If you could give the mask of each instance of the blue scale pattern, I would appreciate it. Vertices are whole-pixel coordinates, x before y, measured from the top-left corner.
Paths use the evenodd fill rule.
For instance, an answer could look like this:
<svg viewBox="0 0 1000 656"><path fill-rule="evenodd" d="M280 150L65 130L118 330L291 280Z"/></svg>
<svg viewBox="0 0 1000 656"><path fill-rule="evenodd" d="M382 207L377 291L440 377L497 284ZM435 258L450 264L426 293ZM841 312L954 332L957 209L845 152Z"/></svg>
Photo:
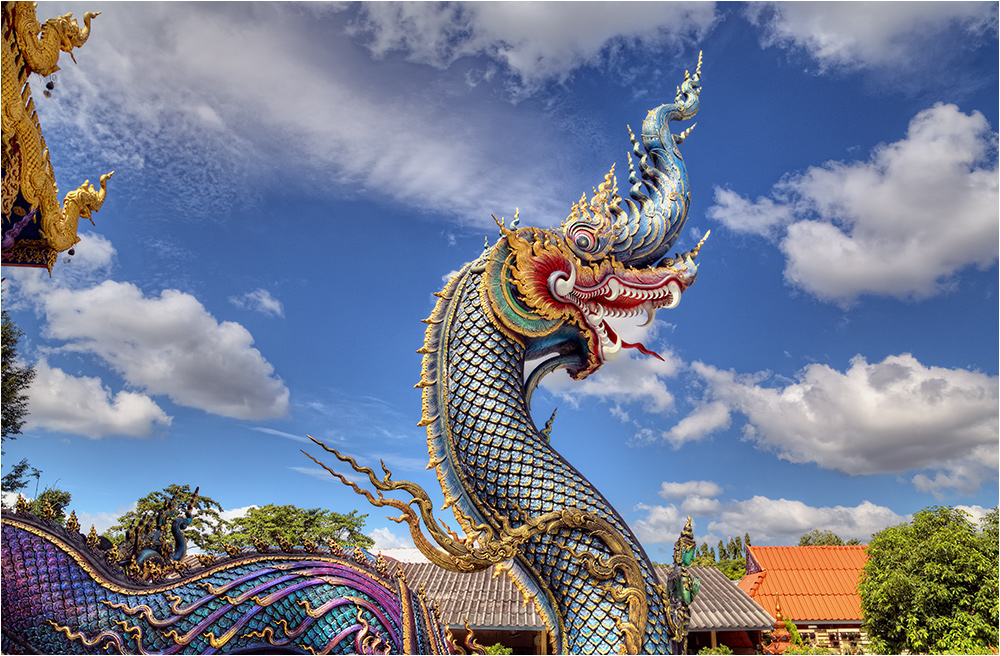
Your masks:
<svg viewBox="0 0 1000 656"><path fill-rule="evenodd" d="M305 554L278 557L260 556L220 563L172 584L160 584L147 592L140 584L116 583L97 571L81 543L78 549L64 540L68 533L53 525L53 532L61 532L60 545L46 538L46 529L37 523L19 524L5 513L2 532L3 630L3 653L204 653L231 652L268 645L318 653L356 653L355 639L363 628L357 617L359 609L371 635L380 637L395 654L404 649L403 609L395 579L383 579L366 567L375 563L369 554L364 567L336 557ZM416 621L417 635L411 650L421 654L431 651L430 633L436 634L438 645L445 644L442 628L435 622L433 627L423 626L422 602L412 592L406 601ZM75 552L90 571L66 551Z"/></svg>
<svg viewBox="0 0 1000 656"><path fill-rule="evenodd" d="M448 427L470 496L511 520L514 527L522 523L519 508L534 517L561 507L575 507L599 516L613 524L629 541L635 553L644 554L630 530L602 495L576 470L560 456L536 430L523 400L524 347L494 327L482 309L479 291L481 274L470 273L447 337L449 369L445 372L448 396ZM578 530L563 530L554 535L539 536L524 546L521 558L535 577L547 583L557 606L568 608L565 620L566 649L573 653L604 653L616 651L621 640L615 621L628 619L626 604L612 604L607 594L595 585L581 564L564 546L578 552L607 553L604 543ZM651 584L646 585L650 608L644 648L649 653L668 653L671 649L663 604ZM657 581L644 555L640 555L646 581ZM619 573L613 583L625 587L624 577Z"/></svg>

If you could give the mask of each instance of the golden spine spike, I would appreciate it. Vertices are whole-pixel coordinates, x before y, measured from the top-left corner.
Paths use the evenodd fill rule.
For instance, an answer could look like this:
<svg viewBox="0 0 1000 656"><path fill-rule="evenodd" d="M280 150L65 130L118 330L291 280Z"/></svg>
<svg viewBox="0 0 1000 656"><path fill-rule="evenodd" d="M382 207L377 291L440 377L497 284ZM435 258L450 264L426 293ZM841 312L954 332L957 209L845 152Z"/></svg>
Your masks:
<svg viewBox="0 0 1000 656"><path fill-rule="evenodd" d="M424 416L417 425L419 427L424 427L429 425L434 422L438 420L438 415L435 415L431 417Z"/></svg>
<svg viewBox="0 0 1000 656"><path fill-rule="evenodd" d="M74 510L70 514L66 522L66 527L70 532L75 533L79 532L80 528L80 525Z"/></svg>
<svg viewBox="0 0 1000 656"><path fill-rule="evenodd" d="M91 548L97 550L100 543L99 538L94 525L92 524L90 531L86 539L88 544Z"/></svg>
<svg viewBox="0 0 1000 656"><path fill-rule="evenodd" d="M56 515L55 509L50 502L46 501L42 507L40 516L44 519L49 520L54 520Z"/></svg>
<svg viewBox="0 0 1000 656"><path fill-rule="evenodd" d="M356 546L355 547L352 554L352 557L357 564L368 565L368 560L365 554L360 547Z"/></svg>

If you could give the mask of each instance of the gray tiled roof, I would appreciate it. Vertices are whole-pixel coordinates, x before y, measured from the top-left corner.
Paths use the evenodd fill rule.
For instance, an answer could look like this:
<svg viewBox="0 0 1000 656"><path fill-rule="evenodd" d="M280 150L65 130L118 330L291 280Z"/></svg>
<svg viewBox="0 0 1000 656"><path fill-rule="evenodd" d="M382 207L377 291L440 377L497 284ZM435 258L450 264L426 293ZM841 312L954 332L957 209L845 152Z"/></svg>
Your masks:
<svg viewBox="0 0 1000 656"><path fill-rule="evenodd" d="M544 623L531 602L526 605L524 598L509 576L503 575L493 578L493 567L479 572L466 574L447 571L431 563L402 562L401 566L411 588L417 590L421 582L425 584L428 599L439 601L443 619L448 626L461 627L467 617L470 628L496 628L522 630L544 630Z"/></svg>
<svg viewBox="0 0 1000 656"><path fill-rule="evenodd" d="M446 571L431 563L402 562L401 566L411 587L417 589L421 582L425 584L428 598L439 600L443 618L448 626L461 627L466 617L472 628L502 628L522 630L543 630L544 624L531 602L526 605L520 592L507 575L493 578L493 568L468 575ZM774 620L755 602L732 581L716 568L692 567L692 573L701 579L700 590L693 603L690 631L771 630ZM665 584L668 567L656 567L657 574Z"/></svg>
<svg viewBox="0 0 1000 656"><path fill-rule="evenodd" d="M719 570L712 567L690 567L691 573L701 580L700 589L691 606L692 615L689 630L693 631L758 630L771 630L774 620L764 609ZM670 567L655 567L656 571L661 581L665 584Z"/></svg>

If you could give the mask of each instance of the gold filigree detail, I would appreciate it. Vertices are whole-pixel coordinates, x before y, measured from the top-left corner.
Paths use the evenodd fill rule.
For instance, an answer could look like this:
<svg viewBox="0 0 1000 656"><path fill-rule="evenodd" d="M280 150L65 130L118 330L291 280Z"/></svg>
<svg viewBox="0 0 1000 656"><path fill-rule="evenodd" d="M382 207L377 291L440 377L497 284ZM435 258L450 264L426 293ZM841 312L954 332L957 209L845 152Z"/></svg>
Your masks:
<svg viewBox="0 0 1000 656"><path fill-rule="evenodd" d="M80 525L74 509L70 514L66 521L65 525L66 529L73 533L77 533L80 529Z"/></svg>
<svg viewBox="0 0 1000 656"><path fill-rule="evenodd" d="M37 245L17 244L9 256L11 262L42 264L51 270L58 253L71 248L79 239L76 234L80 217L88 218L102 206L106 192L106 181L113 172L101 176L100 192L87 182L68 194L60 208L56 182L47 147L37 117L29 83L29 74L33 72L45 76L57 71L60 52L72 53L73 48L82 46L89 37L91 20L99 13L85 12L83 29L69 13L39 24L33 2L10 2L3 7L4 28L2 58L2 144L4 177L2 206L6 215L18 191L32 209L39 209L38 225L42 243Z"/></svg>
<svg viewBox="0 0 1000 656"><path fill-rule="evenodd" d="M403 512L402 516L391 520L408 523L415 544L428 559L446 569L461 572L478 571L513 558L528 539L544 534L552 534L562 529L579 530L603 541L610 554L600 557L590 553L571 552L574 557L582 562L590 575L600 580L612 579L620 571L627 585L606 589L614 600L627 606L627 621L620 624L623 653L640 653L648 617L648 602L642 568L626 537L605 519L577 508L561 508L536 517L527 516L522 510L522 523L516 527L511 526L509 519L495 512L492 518L499 530L488 524L476 524L466 516L466 521L476 529L474 533L461 538L443 528L433 515L433 506L426 492L417 484L407 481L393 481L389 470L382 464L385 475L379 479L371 469L359 465L351 458L310 437L319 446L353 468L356 472L367 475L377 492L377 497L343 477L309 454L304 454L377 507L391 506ZM401 490L413 497L409 503L383 496L383 492ZM433 546L423 533L422 524L440 548ZM420 509L419 515L411 505L416 504Z"/></svg>
<svg viewBox="0 0 1000 656"><path fill-rule="evenodd" d="M222 546L227 554L231 558L236 558L240 557L243 553L242 547L237 546L226 542L224 542Z"/></svg>

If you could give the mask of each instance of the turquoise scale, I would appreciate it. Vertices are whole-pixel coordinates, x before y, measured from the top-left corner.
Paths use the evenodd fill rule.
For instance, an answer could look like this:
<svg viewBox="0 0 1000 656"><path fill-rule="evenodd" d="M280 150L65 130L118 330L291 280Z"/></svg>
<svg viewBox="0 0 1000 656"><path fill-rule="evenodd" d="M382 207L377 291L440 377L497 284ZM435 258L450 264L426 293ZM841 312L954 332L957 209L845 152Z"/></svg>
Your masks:
<svg viewBox="0 0 1000 656"><path fill-rule="evenodd" d="M469 272L460 287L462 295L446 336L449 362L459 363L442 372L447 389L447 426L469 497L476 500L477 515L486 516L493 510L517 526L523 523L521 510L534 517L559 508L575 507L606 519L626 537L643 566L645 581L656 581L647 558L629 528L603 496L576 470L563 459L537 431L523 400L524 347L495 327L485 315L478 292L482 274ZM553 595L554 607L567 609L563 621L565 648L570 653L616 653L622 640L616 622L628 620L626 603L614 603L600 586L609 582L595 581L565 547L578 552L607 553L603 542L577 530L565 530L536 537L524 546L517 563ZM643 647L647 653L670 653L670 642L664 609L658 593L648 584L649 619ZM627 587L620 573L613 584Z"/></svg>

